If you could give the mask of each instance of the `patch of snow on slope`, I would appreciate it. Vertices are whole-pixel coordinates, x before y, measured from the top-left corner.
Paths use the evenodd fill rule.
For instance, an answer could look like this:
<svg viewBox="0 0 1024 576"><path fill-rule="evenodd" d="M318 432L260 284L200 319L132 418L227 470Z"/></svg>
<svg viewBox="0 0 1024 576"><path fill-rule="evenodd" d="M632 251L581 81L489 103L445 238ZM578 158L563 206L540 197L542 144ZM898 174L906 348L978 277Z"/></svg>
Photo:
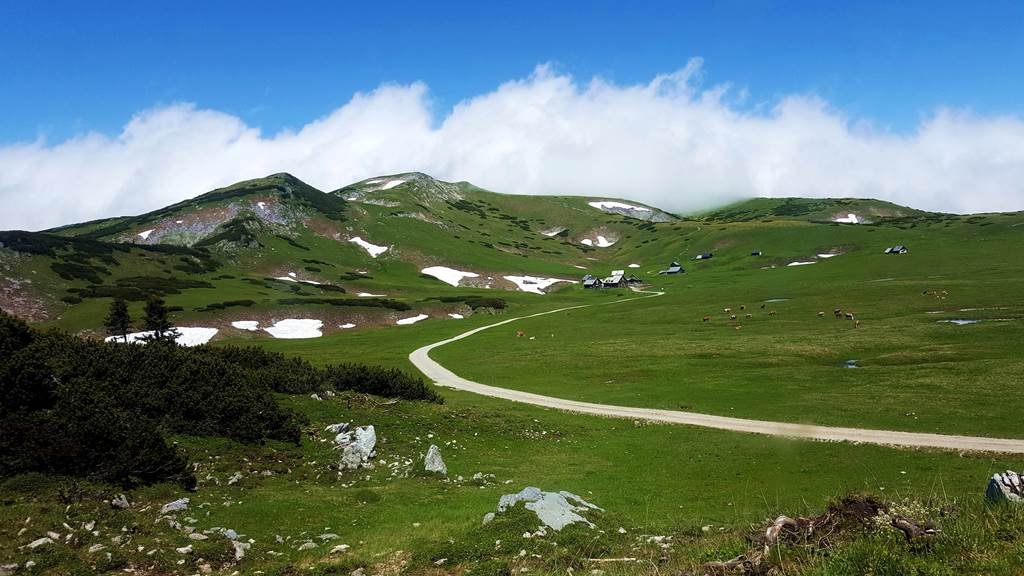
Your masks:
<svg viewBox="0 0 1024 576"><path fill-rule="evenodd" d="M260 201L261 202L257 202L257 206L262 210L264 210L266 209L266 205L264 202Z"/></svg>
<svg viewBox="0 0 1024 576"><path fill-rule="evenodd" d="M817 263L814 261L794 261L796 262L791 262L786 265L790 267L795 266L800 266L813 264Z"/></svg>
<svg viewBox="0 0 1024 576"><path fill-rule="evenodd" d="M378 191L388 190L402 184L408 180L400 179L396 179L389 181L377 188Z"/></svg>
<svg viewBox="0 0 1024 576"><path fill-rule="evenodd" d="M649 212L651 209L644 207L631 205L619 202L611 201L596 201L587 203L593 207L601 210L612 209L621 209L628 210Z"/></svg>
<svg viewBox="0 0 1024 576"><path fill-rule="evenodd" d="M396 321L396 324L401 325L410 325L420 321L428 318L429 316L425 314L420 314L413 317L401 319Z"/></svg>
<svg viewBox="0 0 1024 576"><path fill-rule="evenodd" d="M356 325L352 323L347 323L345 324L339 325L339 328L345 329L349 329L357 327L356 326Z"/></svg>
<svg viewBox="0 0 1024 576"><path fill-rule="evenodd" d="M282 277L276 277L275 279L283 281L296 282L298 281L296 279L289 276L284 276Z"/></svg>
<svg viewBox="0 0 1024 576"><path fill-rule="evenodd" d="M543 290L552 285L559 282L577 283L575 281L555 278L544 278L528 276L504 276L505 279L512 282L517 286L519 290L536 294L544 294Z"/></svg>
<svg viewBox="0 0 1024 576"><path fill-rule="evenodd" d="M359 297L384 297L387 295L379 294L373 294L371 293L361 292L356 295Z"/></svg>
<svg viewBox="0 0 1024 576"><path fill-rule="evenodd" d="M284 339L292 339L313 338L322 336L321 329L324 323L320 320L314 319L286 319L276 322L273 326L263 329L275 338Z"/></svg>
<svg viewBox="0 0 1024 576"><path fill-rule="evenodd" d="M475 273L461 271L442 266L433 266L422 269L421 273L434 277L446 283L457 287L463 278L476 278L480 276Z"/></svg>
<svg viewBox="0 0 1024 576"><path fill-rule="evenodd" d="M364 240L357 236L350 239L349 241L358 245L364 249L374 258L387 251L390 248L386 246L378 246Z"/></svg>
<svg viewBox="0 0 1024 576"><path fill-rule="evenodd" d="M250 331L257 331L259 323L258 321L235 321L230 324L235 328Z"/></svg>
<svg viewBox="0 0 1024 576"><path fill-rule="evenodd" d="M175 340L177 344L188 347L201 345L210 341L219 330L215 328L191 327L176 327L180 335ZM144 343L144 338L151 335L153 331L147 331L127 334L127 342L135 342ZM104 339L108 342L114 341L121 342L123 341L120 336L111 336Z"/></svg>
<svg viewBox="0 0 1024 576"><path fill-rule="evenodd" d="M583 239L582 241L581 239L581 244L589 246L593 246L593 241L590 239Z"/></svg>
<svg viewBox="0 0 1024 576"><path fill-rule="evenodd" d="M846 223L859 224L860 221L857 215L852 213L848 213L846 217L841 217L833 218L833 222L842 223Z"/></svg>
<svg viewBox="0 0 1024 576"><path fill-rule="evenodd" d="M566 230L566 228L560 227L556 227L548 230L541 231L540 233L545 236L552 237L557 235Z"/></svg>
<svg viewBox="0 0 1024 576"><path fill-rule="evenodd" d="M150 229L145 231L138 233L138 236L142 238L143 240L147 240L151 233L155 231L155 229Z"/></svg>
<svg viewBox="0 0 1024 576"><path fill-rule="evenodd" d="M628 268L638 268L641 266L638 264L630 264L629 263Z"/></svg>
<svg viewBox="0 0 1024 576"><path fill-rule="evenodd" d="M448 316L454 319L464 319L464 315L457 313L449 313Z"/></svg>
<svg viewBox="0 0 1024 576"><path fill-rule="evenodd" d="M575 268L586 270L586 267L578 265L574 265Z"/></svg>
<svg viewBox="0 0 1024 576"><path fill-rule="evenodd" d="M822 259L826 259L834 257L840 255L838 254L817 254L817 257Z"/></svg>
<svg viewBox="0 0 1024 576"><path fill-rule="evenodd" d="M611 241L604 237L605 236L597 235L596 246L601 247L609 247L616 243L615 241Z"/></svg>
<svg viewBox="0 0 1024 576"><path fill-rule="evenodd" d="M374 179L366 181L367 182L363 183L368 185L371 184L375 184L380 182L383 180L378 178L379 179Z"/></svg>

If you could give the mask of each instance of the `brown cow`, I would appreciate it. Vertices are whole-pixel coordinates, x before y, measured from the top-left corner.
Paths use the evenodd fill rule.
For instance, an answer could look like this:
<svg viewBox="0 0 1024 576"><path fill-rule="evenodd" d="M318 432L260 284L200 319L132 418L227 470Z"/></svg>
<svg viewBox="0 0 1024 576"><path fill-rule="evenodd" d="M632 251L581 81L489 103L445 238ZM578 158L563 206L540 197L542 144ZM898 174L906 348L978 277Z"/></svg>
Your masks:
<svg viewBox="0 0 1024 576"><path fill-rule="evenodd" d="M516 333L516 337L519 338L521 338L525 336L525 335L524 331L520 330L519 329Z"/></svg>
<svg viewBox="0 0 1024 576"><path fill-rule="evenodd" d="M768 313L769 316L774 316L776 315L776 311L774 310L769 310Z"/></svg>
<svg viewBox="0 0 1024 576"><path fill-rule="evenodd" d="M709 316L705 316L702 318L702 322L707 322L712 318Z"/></svg>

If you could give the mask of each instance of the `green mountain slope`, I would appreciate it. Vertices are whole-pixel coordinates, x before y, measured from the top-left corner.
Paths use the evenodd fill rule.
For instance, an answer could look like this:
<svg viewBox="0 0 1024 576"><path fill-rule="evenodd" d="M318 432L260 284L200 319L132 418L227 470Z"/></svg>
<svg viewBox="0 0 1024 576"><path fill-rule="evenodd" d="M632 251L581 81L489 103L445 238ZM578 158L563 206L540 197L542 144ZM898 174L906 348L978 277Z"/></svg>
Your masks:
<svg viewBox="0 0 1024 576"><path fill-rule="evenodd" d="M149 213L66 226L43 233L9 232L0 234L0 307L30 319L77 331L97 332L111 296L125 296L138 311L147 293L162 293L173 307L178 325L217 327L220 338L266 336L232 326L231 322L257 322L262 329L286 318L320 319L325 333L392 325L400 319L419 315L445 321L473 314L550 304L549 299L591 299L575 282L588 273L602 276L627 266L648 282L672 260L691 261L690 271L712 270L724 272L776 266L826 253L879 253L889 244L920 244L932 235L955 235L1006 228L1021 220L1016 215L959 216L929 213L873 200L754 199L692 219L681 219L649 205L605 198L506 195L487 191L466 182L442 182L419 172L375 177L324 193L285 173L230 185ZM420 271L441 266L466 273L457 287ZM523 277L561 279L537 295ZM840 214L857 214L865 224L839 224L830 221ZM695 255L714 252L714 260L693 262Z"/></svg>

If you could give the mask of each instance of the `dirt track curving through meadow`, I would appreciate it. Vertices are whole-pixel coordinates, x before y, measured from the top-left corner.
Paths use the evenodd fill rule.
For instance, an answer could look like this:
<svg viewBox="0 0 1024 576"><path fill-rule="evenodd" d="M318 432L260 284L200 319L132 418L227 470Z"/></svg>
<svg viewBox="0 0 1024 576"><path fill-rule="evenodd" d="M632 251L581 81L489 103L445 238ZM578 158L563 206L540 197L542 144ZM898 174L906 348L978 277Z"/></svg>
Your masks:
<svg viewBox="0 0 1024 576"><path fill-rule="evenodd" d="M951 435L811 425L736 418L681 411L620 406L576 401L492 386L464 379L429 357L431 350L487 330L525 319L588 307L623 303L661 296L661 292L634 291L650 295L630 298L604 304L577 305L505 320L473 329L453 337L421 347L410 354L409 359L422 373L439 385L501 399L583 414L705 427L733 431L811 440L852 442L892 446L930 448L953 450L1024 454L1024 440Z"/></svg>

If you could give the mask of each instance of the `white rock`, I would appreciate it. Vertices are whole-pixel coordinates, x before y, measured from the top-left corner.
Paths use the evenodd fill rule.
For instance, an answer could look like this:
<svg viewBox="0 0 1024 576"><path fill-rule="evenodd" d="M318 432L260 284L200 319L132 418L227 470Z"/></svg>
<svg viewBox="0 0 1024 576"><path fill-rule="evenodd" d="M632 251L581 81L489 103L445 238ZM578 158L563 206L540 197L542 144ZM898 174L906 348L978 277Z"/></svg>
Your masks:
<svg viewBox="0 0 1024 576"><path fill-rule="evenodd" d="M187 510L190 499L188 498L183 498L173 501L162 506L160 513L162 514L166 514L170 512L175 512L185 510Z"/></svg>
<svg viewBox="0 0 1024 576"><path fill-rule="evenodd" d="M189 534L189 539L199 541L206 540L209 538L206 535L198 532L194 532Z"/></svg>
<svg viewBox="0 0 1024 576"><path fill-rule="evenodd" d="M102 544L93 544L87 549L88 553L94 553L103 550L107 548L106 545Z"/></svg>
<svg viewBox="0 0 1024 576"><path fill-rule="evenodd" d="M181 554L187 554L191 553L193 549L191 543L190 545L183 547L175 548L175 551Z"/></svg>
<svg viewBox="0 0 1024 576"><path fill-rule="evenodd" d="M332 548L330 552L331 554L343 552L347 551L350 547L349 545L345 544L339 544Z"/></svg>
<svg viewBox="0 0 1024 576"><path fill-rule="evenodd" d="M337 424L332 424L325 427L325 432L336 434L347 431L351 425L348 423L335 423Z"/></svg>
<svg viewBox="0 0 1024 576"><path fill-rule="evenodd" d="M124 509L129 508L130 504L124 494L121 494L112 499L110 503L112 507L120 509Z"/></svg>
<svg viewBox="0 0 1024 576"><path fill-rule="evenodd" d="M47 537L42 537L24 546L29 549L35 549L41 546L54 543L54 539Z"/></svg>
<svg viewBox="0 0 1024 576"><path fill-rule="evenodd" d="M228 485L233 485L240 481L244 477L240 471L236 471L228 480Z"/></svg>
<svg viewBox="0 0 1024 576"><path fill-rule="evenodd" d="M306 542L298 547L298 550L301 551L309 550L317 547L317 545L310 541Z"/></svg>
<svg viewBox="0 0 1024 576"><path fill-rule="evenodd" d="M534 512L544 525L559 531L568 525L580 522L592 527L595 525L578 513L583 512L602 509L569 492L563 491L557 492L546 492L534 487L528 487L517 493L502 496L499 501L498 512L503 512L520 502L524 503L525 508Z"/></svg>
<svg viewBox="0 0 1024 576"><path fill-rule="evenodd" d="M247 550L251 548L251 544L246 542L241 542L236 540L232 540L232 545L234 549L235 560L240 560L244 557Z"/></svg>
<svg viewBox="0 0 1024 576"><path fill-rule="evenodd" d="M356 469L367 464L368 460L375 455L374 450L376 439L375 428L371 425L367 426L357 427L352 441L344 446L341 462L342 469Z"/></svg>
<svg viewBox="0 0 1024 576"><path fill-rule="evenodd" d="M439 448L435 445L431 444L424 458L424 467L427 472L438 473L447 476L447 468L442 458Z"/></svg>

